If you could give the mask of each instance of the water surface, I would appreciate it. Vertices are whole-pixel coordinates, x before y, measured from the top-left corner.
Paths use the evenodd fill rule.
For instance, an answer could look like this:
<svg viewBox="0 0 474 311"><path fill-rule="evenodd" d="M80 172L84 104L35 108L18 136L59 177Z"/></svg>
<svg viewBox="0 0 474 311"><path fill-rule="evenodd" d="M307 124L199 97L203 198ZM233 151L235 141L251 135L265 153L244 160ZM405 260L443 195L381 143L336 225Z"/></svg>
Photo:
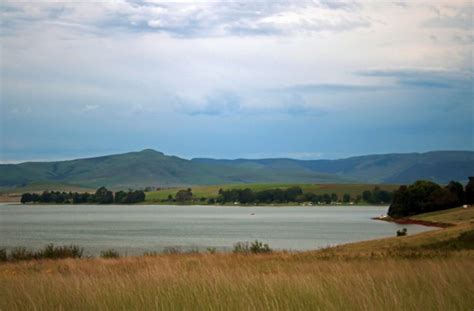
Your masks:
<svg viewBox="0 0 474 311"><path fill-rule="evenodd" d="M208 247L214 247L221 250L230 250L235 242L259 240L269 244L274 249L308 250L338 244L390 236L394 236L397 230L406 227L409 234L434 229L417 225L402 225L369 219L386 213L388 207L370 206L257 207L130 205L30 205L0 204L0 247L10 248L20 246L39 248L48 243L53 243L58 245L75 244L82 246L87 254L95 255L106 249L113 248L123 253L131 254L140 254L146 251L161 251L167 247L179 247L184 250L194 248L204 250Z"/></svg>

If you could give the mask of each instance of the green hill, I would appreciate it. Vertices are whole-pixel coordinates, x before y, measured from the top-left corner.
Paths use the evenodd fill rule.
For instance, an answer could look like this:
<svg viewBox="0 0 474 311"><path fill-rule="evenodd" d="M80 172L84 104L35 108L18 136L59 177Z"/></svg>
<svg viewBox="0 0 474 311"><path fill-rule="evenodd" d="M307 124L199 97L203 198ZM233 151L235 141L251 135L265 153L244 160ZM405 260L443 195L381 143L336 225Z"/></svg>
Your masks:
<svg viewBox="0 0 474 311"><path fill-rule="evenodd" d="M224 164L230 166L242 168L268 168L276 170L285 169L292 169L296 170L303 169L338 176L358 182L373 183L403 184L410 183L420 179L430 180L439 183L447 183L452 180L467 181L467 177L474 175L474 151L434 151L425 153L390 154L361 156L335 160L305 160L283 159L262 159L254 160L244 159L230 160L192 159L196 162L208 164Z"/></svg>
<svg viewBox="0 0 474 311"><path fill-rule="evenodd" d="M66 161L46 162L27 162L19 164L0 164L0 188L24 187L33 184L66 184L87 187L97 187L103 185L114 188L133 188L149 186L177 186L255 183L387 183L392 184L409 183L419 179L426 179L445 184L451 180L465 181L469 175L474 175L474 152L464 151L444 151L424 153L374 155L335 160L312 160L308 161L289 159L261 159L255 160L243 159L231 160L197 159L187 160L148 149L137 152Z"/></svg>
<svg viewBox="0 0 474 311"><path fill-rule="evenodd" d="M140 152L136 152L92 158L67 161L49 162L29 162L18 164L12 164L0 165L0 186L4 188L23 186L33 183L44 182L64 183L90 187L97 187L103 185L110 187L120 188L154 186L168 186L191 185L257 183L280 182L314 182L323 183L348 181L345 178L328 174L315 172L304 168L296 170L288 169L275 170L270 168L244 168L221 164L206 164L165 155L163 153L148 149Z"/></svg>

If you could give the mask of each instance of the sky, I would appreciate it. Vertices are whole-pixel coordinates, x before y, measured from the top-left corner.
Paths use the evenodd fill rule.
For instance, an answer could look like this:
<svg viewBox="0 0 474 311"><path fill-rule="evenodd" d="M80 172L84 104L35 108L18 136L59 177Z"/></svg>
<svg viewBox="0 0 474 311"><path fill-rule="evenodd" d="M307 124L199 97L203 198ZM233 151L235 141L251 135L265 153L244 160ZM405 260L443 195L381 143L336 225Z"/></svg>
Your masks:
<svg viewBox="0 0 474 311"><path fill-rule="evenodd" d="M473 5L471 1L268 1L241 2L191 1L174 2L125 0L109 1L16 1L1 0L0 8L0 163L12 163L34 160L58 160L134 151L150 148L181 157L245 158L288 157L300 159L331 159L368 154L419 152L435 150L474 150L473 65Z"/></svg>

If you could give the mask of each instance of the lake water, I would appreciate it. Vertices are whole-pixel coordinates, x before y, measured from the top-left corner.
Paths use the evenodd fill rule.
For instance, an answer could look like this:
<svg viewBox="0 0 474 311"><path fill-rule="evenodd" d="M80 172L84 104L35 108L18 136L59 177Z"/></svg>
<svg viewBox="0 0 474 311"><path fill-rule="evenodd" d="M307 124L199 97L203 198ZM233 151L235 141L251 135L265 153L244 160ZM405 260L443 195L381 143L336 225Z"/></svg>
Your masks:
<svg viewBox="0 0 474 311"><path fill-rule="evenodd" d="M398 229L406 227L410 234L434 229L417 225L402 225L369 219L386 213L387 207L362 206L270 207L175 206L149 205L30 205L0 204L0 247L10 248L20 246L39 248L51 242L57 245L74 244L84 247L86 254L95 255L106 249L112 248L129 255L140 254L146 251L161 251L167 247L178 247L184 250L195 248L204 250L208 247L214 247L220 250L231 250L234 243L241 241L252 241L256 239L269 244L273 249L307 250L338 244L390 236L394 236Z"/></svg>

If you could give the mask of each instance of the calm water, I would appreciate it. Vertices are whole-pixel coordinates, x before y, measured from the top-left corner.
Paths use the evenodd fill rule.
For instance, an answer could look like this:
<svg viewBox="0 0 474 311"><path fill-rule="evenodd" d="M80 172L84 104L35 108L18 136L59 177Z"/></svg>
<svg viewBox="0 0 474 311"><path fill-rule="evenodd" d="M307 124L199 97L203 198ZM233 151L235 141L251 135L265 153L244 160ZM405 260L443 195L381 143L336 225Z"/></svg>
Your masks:
<svg viewBox="0 0 474 311"><path fill-rule="evenodd" d="M203 250L207 247L215 247L222 250L229 250L235 242L258 240L269 243L272 248L279 249L306 250L332 245L395 235L395 231L406 226L409 234L428 230L432 228L415 225L400 225L369 219L386 213L387 207L359 206L303 207L235 207L134 205L130 206L64 205L36 205L32 206L0 204L0 247L12 248L18 246L38 248L50 242L58 245L69 244L76 244L84 247L87 254L98 254L102 250L113 248L123 253L132 254L140 254L146 251L160 251L167 247L179 247L184 250L196 247Z"/></svg>

